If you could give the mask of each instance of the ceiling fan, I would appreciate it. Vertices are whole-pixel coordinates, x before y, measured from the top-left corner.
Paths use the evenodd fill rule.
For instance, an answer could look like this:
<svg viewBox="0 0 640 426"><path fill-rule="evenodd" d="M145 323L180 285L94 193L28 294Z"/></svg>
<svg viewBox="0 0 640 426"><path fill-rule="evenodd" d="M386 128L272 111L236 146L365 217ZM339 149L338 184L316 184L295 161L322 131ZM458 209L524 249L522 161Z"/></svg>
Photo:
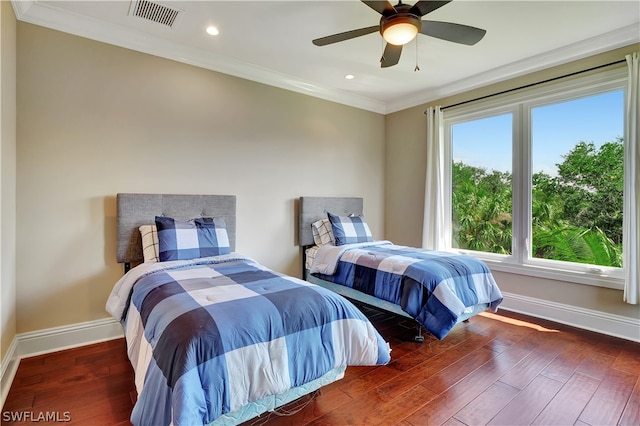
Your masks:
<svg viewBox="0 0 640 426"><path fill-rule="evenodd" d="M421 17L445 5L451 1L437 1L421 0L412 5L406 5L400 1L394 6L386 0L380 1L374 1L360 0L365 4L382 15L379 25L356 29L316 39L312 41L315 46L323 46L351 39L379 31L386 42L385 48L380 62L382 69L398 64L402 50L402 46L415 38L418 33L448 41L468 45L474 45L484 37L486 30L465 25L447 22L421 20Z"/></svg>

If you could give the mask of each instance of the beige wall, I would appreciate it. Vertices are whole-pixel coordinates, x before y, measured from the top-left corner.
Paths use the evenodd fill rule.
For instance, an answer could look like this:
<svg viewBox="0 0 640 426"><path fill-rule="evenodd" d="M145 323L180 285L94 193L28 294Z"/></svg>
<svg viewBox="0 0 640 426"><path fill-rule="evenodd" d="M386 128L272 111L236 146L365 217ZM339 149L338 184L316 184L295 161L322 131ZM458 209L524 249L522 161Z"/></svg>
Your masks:
<svg viewBox="0 0 640 426"><path fill-rule="evenodd" d="M417 246L422 245L422 224L424 208L424 199L426 164L426 119L423 113L427 107L433 105L445 106L560 76L621 60L629 53L640 50L640 45L634 45L558 67L436 101L391 114L386 116L386 145L385 152L386 166L385 199L385 236L396 243ZM621 291L560 281L536 278L497 272L495 278L503 291L526 297L530 297L633 318L640 318L640 306L623 303Z"/></svg>
<svg viewBox="0 0 640 426"><path fill-rule="evenodd" d="M300 252L295 242L295 200L300 196L364 196L365 212L375 235L383 237L384 116L345 106L20 22L18 26L17 268L17 332L24 332L107 317L103 304L123 269L115 260L115 193L122 192L235 194L237 198L237 250L278 271L300 276Z"/></svg>
<svg viewBox="0 0 640 426"><path fill-rule="evenodd" d="M17 333L105 318L104 303L114 282L121 276L122 268L115 261L115 194L119 192L149 192L235 194L238 198L238 250L281 272L300 276L300 252L295 243L295 199L302 195L364 196L366 215L375 235L402 244L420 246L421 239L426 159L424 105L384 116L23 23L17 23L17 193L4 192L12 177L5 178L5 139L3 133L2 231L15 220L17 234L15 275L9 267L9 285L5 285L6 267L13 259L5 254L12 241L2 234L3 344ZM637 318L640 314L638 308L622 303L621 291L496 273L500 286L507 292ZM633 46L432 103L445 105L620 59L626 53L639 49ZM5 315L15 307L3 299L6 291L16 292L15 317ZM13 196L17 204L17 220L4 210ZM3 62L5 32L3 12ZM10 114L3 106L2 119Z"/></svg>
<svg viewBox="0 0 640 426"><path fill-rule="evenodd" d="M15 230L16 218L16 93L16 19L9 1L0 1L0 8L0 329L1 333L0 344L0 363L3 361L9 347L16 334L16 266L15 247L16 235Z"/></svg>

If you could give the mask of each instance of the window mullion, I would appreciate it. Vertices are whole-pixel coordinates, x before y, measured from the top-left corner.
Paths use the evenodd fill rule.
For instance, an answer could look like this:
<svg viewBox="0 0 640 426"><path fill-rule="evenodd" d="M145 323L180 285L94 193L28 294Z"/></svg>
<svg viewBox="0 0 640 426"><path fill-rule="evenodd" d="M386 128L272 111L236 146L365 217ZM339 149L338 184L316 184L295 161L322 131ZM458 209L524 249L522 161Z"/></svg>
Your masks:
<svg viewBox="0 0 640 426"><path fill-rule="evenodd" d="M526 115L524 106L520 105L513 107L513 126L512 131L513 137L512 180L512 190L513 216L512 221L513 243L513 261L520 264L528 258L530 249L530 194L530 154L531 150L530 137L530 121Z"/></svg>

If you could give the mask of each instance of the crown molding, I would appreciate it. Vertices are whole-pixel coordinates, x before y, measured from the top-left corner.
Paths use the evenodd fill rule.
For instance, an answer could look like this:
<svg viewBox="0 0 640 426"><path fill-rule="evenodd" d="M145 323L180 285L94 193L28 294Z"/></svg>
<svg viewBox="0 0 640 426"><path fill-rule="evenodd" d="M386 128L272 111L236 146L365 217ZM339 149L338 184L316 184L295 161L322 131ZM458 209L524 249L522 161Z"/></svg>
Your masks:
<svg viewBox="0 0 640 426"><path fill-rule="evenodd" d="M469 78L432 90L427 93L421 93L387 105L387 113L395 112L482 87L549 68L585 58L640 42L640 30L639 25L630 25L602 35L578 42L555 50L531 57L481 73Z"/></svg>

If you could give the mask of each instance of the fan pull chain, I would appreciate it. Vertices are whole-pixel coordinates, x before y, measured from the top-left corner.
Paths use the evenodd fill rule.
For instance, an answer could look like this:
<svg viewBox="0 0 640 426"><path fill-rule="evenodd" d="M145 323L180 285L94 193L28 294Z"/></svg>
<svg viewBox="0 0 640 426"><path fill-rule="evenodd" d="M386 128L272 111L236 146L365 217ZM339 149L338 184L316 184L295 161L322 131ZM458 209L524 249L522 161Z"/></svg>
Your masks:
<svg viewBox="0 0 640 426"><path fill-rule="evenodd" d="M420 69L418 65L418 37L415 38L416 54L416 64L413 72L420 71Z"/></svg>

